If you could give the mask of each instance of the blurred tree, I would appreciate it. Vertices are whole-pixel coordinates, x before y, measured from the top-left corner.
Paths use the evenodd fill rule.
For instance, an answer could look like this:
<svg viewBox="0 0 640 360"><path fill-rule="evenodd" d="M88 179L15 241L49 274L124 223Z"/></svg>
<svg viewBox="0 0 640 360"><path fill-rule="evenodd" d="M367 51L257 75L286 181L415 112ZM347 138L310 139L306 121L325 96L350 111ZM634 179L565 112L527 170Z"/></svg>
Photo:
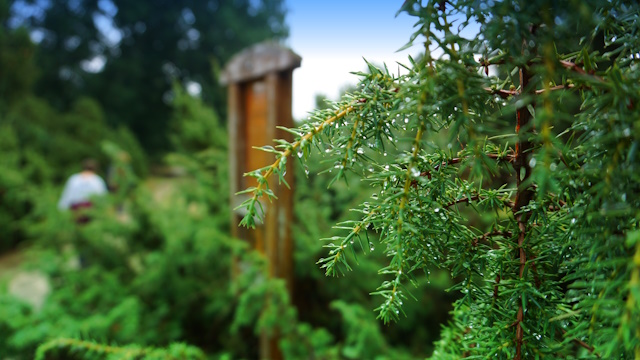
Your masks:
<svg viewBox="0 0 640 360"><path fill-rule="evenodd" d="M146 149L167 149L169 145L166 134L171 112L172 82L178 79L191 93L200 95L203 100L218 109L225 109L225 94L218 85L216 69L236 52L253 43L272 38L283 39L288 31L284 23L285 11L282 0L244 0L224 1L214 0L162 1L82 0L52 0L42 1L8 0L11 5L10 24L27 26L38 43L38 61L42 74L36 86L37 92L60 110L66 110L80 94L95 97L104 107L109 123L128 125Z"/></svg>
<svg viewBox="0 0 640 360"><path fill-rule="evenodd" d="M24 28L12 29L7 26L9 15L9 7L6 0L0 0L0 113L5 111L13 102L30 92L38 72L35 63L35 47L29 37L28 31Z"/></svg>
<svg viewBox="0 0 640 360"><path fill-rule="evenodd" d="M181 153L194 154L208 149L213 150L226 150L227 142L227 134L224 127L221 126L218 116L213 109L204 105L202 100L189 94L182 86L176 83L173 89L174 98L173 101L173 115L170 124L170 133L169 138L174 148Z"/></svg>

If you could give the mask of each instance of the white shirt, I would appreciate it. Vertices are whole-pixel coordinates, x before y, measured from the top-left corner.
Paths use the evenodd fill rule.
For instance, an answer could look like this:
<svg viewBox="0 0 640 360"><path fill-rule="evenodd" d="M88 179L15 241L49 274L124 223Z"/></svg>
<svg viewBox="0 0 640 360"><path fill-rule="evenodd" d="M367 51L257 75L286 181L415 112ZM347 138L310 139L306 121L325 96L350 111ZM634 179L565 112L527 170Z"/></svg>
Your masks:
<svg viewBox="0 0 640 360"><path fill-rule="evenodd" d="M62 210L71 208L70 207L74 204L86 202L94 195L101 195L107 193L106 185L103 179L99 176L93 173L87 172L81 172L71 176L66 183L61 197L58 203L58 208Z"/></svg>

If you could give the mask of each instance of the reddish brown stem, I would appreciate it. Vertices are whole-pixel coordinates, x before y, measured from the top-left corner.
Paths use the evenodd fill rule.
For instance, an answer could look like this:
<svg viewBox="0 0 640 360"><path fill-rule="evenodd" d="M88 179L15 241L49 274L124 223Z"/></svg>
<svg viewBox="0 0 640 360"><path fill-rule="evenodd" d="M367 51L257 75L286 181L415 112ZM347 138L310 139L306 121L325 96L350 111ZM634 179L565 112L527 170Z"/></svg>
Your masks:
<svg viewBox="0 0 640 360"><path fill-rule="evenodd" d="M575 338L571 340L580 346L586 349L591 353L594 353L594 347L593 347L581 340ZM566 335L566 330L562 329L560 329L563 335ZM600 358L600 355L596 353L595 355L599 358Z"/></svg>
<svg viewBox="0 0 640 360"><path fill-rule="evenodd" d="M581 75L590 76L599 81L604 81L600 76L594 75L594 71L587 72L581 67L577 64L570 61L564 60L559 60L560 65L567 69L571 70ZM492 65L503 65L508 62L503 59L491 62L487 59L483 58L479 60L480 67L485 68L485 74L489 75L488 74L488 67ZM528 66L533 62L531 61L526 65ZM514 61L511 58L510 61Z"/></svg>
<svg viewBox="0 0 640 360"><path fill-rule="evenodd" d="M488 92L499 96L504 99L508 99L510 97L519 95L521 93L517 90L509 90L499 89L483 88ZM565 85L559 85L551 87L548 89L540 89L533 92L537 95L541 94L547 91L554 91L571 88L576 86L572 84L567 84Z"/></svg>
<svg viewBox="0 0 640 360"><path fill-rule="evenodd" d="M534 193L532 187L525 185L531 174L531 168L528 162L528 158L531 152L532 144L522 132L525 131L532 132L531 125L532 116L526 105L516 110L517 117L516 132L519 136L519 140L516 144L515 157L513 164L516 176L517 191L514 205L512 209L517 222L519 231L518 238L519 261L520 265L519 270L519 278L523 278L527 260L527 256L524 246L527 230L528 216L520 211L522 207L527 205L532 198ZM514 359L518 360L522 360L522 348L524 335L524 331L521 325L524 320L524 310L522 301L519 301L516 324L516 353ZM528 91L531 92L530 85L531 75L526 67L520 67L520 89L521 95Z"/></svg>

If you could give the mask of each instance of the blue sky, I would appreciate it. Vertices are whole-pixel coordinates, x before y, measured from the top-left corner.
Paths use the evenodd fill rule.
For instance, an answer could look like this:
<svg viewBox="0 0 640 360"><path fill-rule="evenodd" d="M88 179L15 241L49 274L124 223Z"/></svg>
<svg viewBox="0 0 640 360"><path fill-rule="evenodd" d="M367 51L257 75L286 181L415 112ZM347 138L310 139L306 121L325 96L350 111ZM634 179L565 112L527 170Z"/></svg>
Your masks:
<svg viewBox="0 0 640 360"><path fill-rule="evenodd" d="M293 114L295 119L304 119L308 112L314 109L316 94L321 93L334 100L338 97L340 89L346 85L357 83L358 77L348 72L365 70L364 58L379 65L385 62L392 72L397 73L398 66L395 62L408 63L407 56L419 53L422 47L418 45L398 53L396 51L407 43L414 30L415 19L404 13L395 18L396 11L402 6L403 0L344 0L340 1L334 0L315 1L311 0L287 0L288 13L286 20L290 28L290 37L285 44L302 57L302 66L294 71L293 98Z"/></svg>

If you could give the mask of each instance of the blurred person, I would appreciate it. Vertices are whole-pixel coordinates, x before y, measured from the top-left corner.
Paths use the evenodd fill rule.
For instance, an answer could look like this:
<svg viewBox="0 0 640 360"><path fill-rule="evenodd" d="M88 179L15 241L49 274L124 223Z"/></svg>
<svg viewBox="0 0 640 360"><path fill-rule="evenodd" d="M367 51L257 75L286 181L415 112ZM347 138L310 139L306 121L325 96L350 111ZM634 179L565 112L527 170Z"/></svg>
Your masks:
<svg viewBox="0 0 640 360"><path fill-rule="evenodd" d="M58 209L63 210L70 209L76 211L82 209L92 207L91 198L93 196L107 194L107 188L103 179L96 173L98 166L97 162L92 159L85 159L82 164L82 171L71 176L67 181L58 204ZM90 219L85 215L79 214L75 220L79 223L86 223Z"/></svg>

